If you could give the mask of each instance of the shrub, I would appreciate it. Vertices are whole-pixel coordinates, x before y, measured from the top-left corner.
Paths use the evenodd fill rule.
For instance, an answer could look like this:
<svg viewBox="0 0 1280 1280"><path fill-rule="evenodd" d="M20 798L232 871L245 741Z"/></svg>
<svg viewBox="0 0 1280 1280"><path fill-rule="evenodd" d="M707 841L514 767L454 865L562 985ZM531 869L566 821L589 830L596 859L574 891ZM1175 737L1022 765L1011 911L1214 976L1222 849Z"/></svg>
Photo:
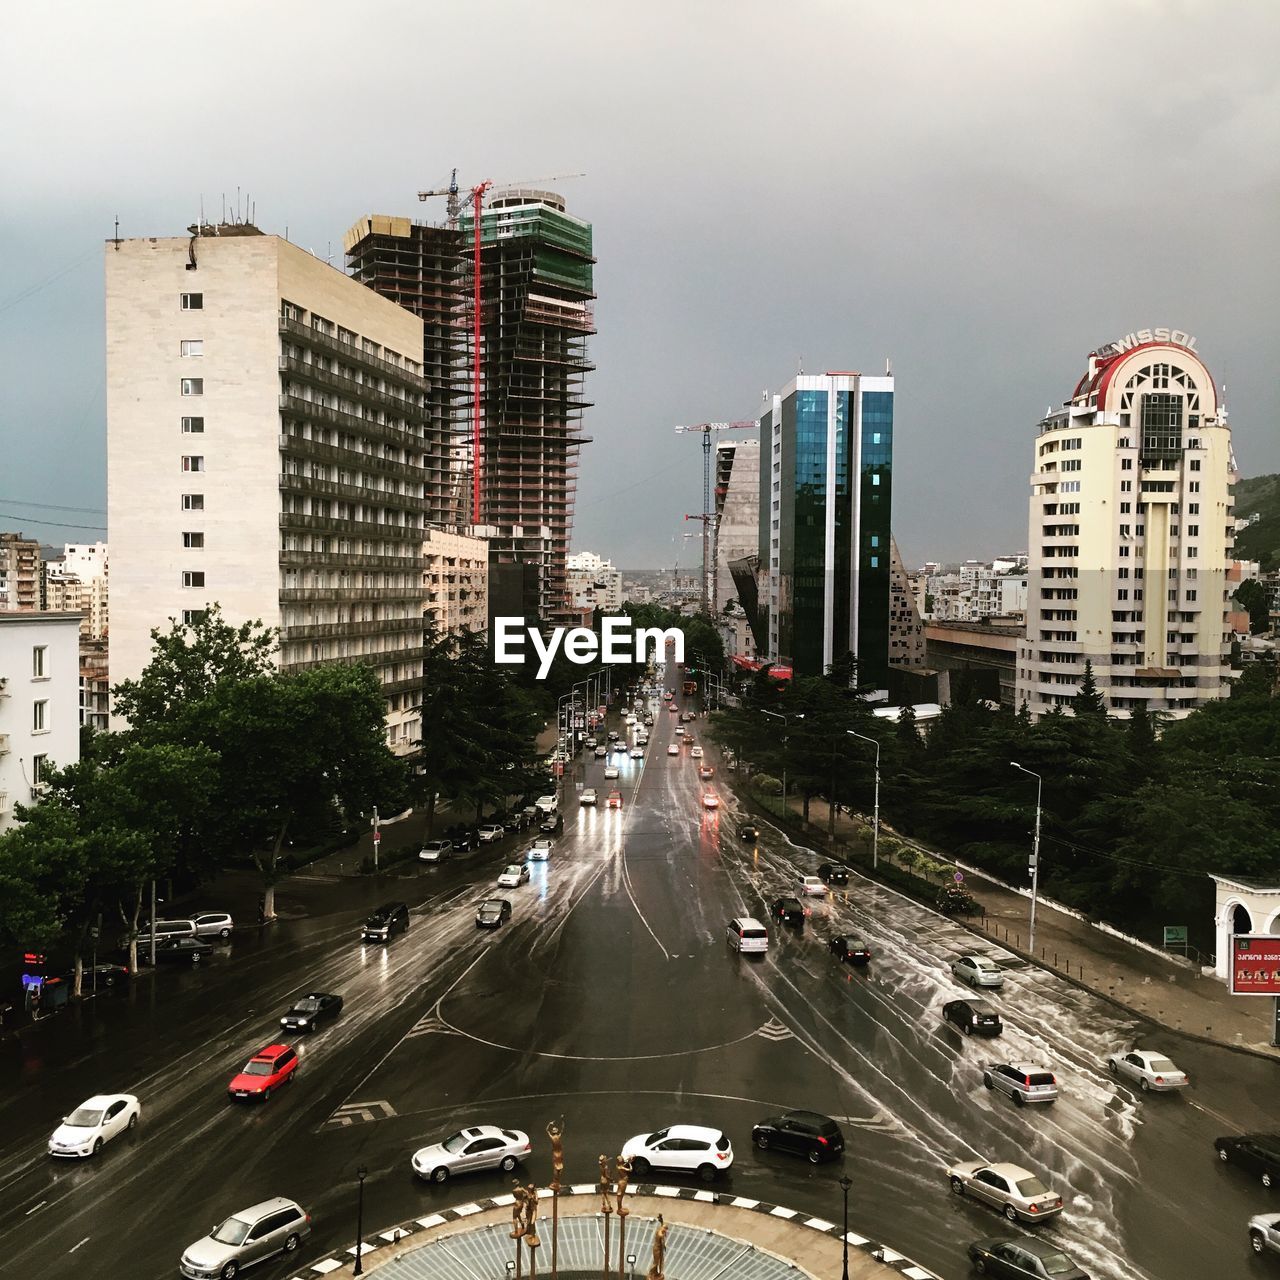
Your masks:
<svg viewBox="0 0 1280 1280"><path fill-rule="evenodd" d="M780 796L782 792L782 784L779 778L763 773L755 775L752 779L752 787L763 794L769 795Z"/></svg>

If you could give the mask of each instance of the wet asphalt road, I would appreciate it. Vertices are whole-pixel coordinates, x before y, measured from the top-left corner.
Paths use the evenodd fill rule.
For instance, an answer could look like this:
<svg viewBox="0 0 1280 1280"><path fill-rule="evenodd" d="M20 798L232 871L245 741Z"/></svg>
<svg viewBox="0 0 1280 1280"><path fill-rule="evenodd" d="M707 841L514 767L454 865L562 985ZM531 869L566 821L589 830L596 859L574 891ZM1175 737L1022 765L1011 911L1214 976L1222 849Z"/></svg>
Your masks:
<svg viewBox="0 0 1280 1280"><path fill-rule="evenodd" d="M1216 1134L1275 1126L1276 1065L1138 1025L1105 1003L982 943L1009 970L998 1003L1007 1029L996 1042L971 1042L940 1021L941 1003L960 994L946 961L973 941L960 927L860 878L816 904L804 931L776 931L767 957L741 960L725 947L724 926L736 914L755 913L819 861L766 826L759 846L740 843L732 796L718 781L701 785L687 748L669 758L675 716L659 710L646 760L626 762L616 785L585 755L583 779L600 790L599 811L566 806L566 830L528 885L509 891L514 919L495 934L476 930L473 908L520 845L513 838L442 865L368 883L294 879L280 893L288 918L269 930L241 930L202 971L161 973L6 1040L0 1060L0 1271L27 1276L172 1277L182 1249L228 1213L275 1194L294 1197L313 1215L313 1232L293 1266L270 1261L251 1273L269 1280L307 1273L306 1262L355 1241L354 1169L364 1163L366 1234L443 1205L510 1189L503 1175L478 1175L442 1188L416 1183L408 1166L413 1149L469 1122L522 1127L535 1141L529 1176L549 1179L547 1120L565 1117L568 1181L594 1181L599 1152L616 1152L628 1137L678 1120L722 1127L733 1139L737 1160L722 1188L839 1220L841 1171L851 1176L851 1227L901 1249L948 1280L968 1274L963 1245L976 1238L1016 1233L992 1212L949 1194L943 1171L956 1159L1012 1160L1036 1171L1069 1201L1061 1218L1043 1228L1097 1278L1167 1280L1276 1274L1272 1259L1253 1259L1243 1230L1250 1214L1280 1206L1259 1184L1213 1159ZM342 1019L301 1043L297 1081L262 1106L228 1104L224 1084L255 1049L278 1038L277 1017L306 989L339 990L347 1000ZM143 1102L142 1124L90 1162L54 1163L44 1154L47 1137L61 1115L95 1091L135 1092ZM843 1164L817 1166L750 1146L752 1121L793 1105L838 1116L847 1134ZM1167 1051L1194 1079L1185 1096L1144 1097L1110 1080L1104 1054L1137 1043ZM1051 1065L1064 1095L1053 1108L1021 1110L982 1087L980 1064L1001 1058ZM391 898L409 902L413 927L388 948L361 947L358 928L370 906ZM823 943L838 931L859 931L875 950L868 970L841 969ZM613 785L625 796L621 812L602 807ZM721 796L718 813L700 806L708 786Z"/></svg>

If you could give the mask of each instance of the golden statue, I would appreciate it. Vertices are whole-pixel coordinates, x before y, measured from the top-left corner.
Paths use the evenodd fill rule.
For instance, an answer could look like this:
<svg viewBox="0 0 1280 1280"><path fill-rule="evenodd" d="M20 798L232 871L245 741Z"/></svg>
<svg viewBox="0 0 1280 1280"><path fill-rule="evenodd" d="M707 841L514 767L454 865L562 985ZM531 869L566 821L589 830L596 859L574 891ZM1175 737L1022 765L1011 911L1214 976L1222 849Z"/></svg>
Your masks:
<svg viewBox="0 0 1280 1280"><path fill-rule="evenodd" d="M600 1186L602 1199L601 1212L606 1215L611 1214L613 1209L611 1198L612 1185L612 1178L610 1174L608 1158L602 1153L599 1157L600 1177Z"/></svg>
<svg viewBox="0 0 1280 1280"><path fill-rule="evenodd" d="M620 1155L615 1162L617 1181L616 1195L619 1215L624 1216L629 1212L625 1206L625 1196L631 1170L631 1162Z"/></svg>
<svg viewBox="0 0 1280 1280"><path fill-rule="evenodd" d="M658 1220L659 1224L654 1236L652 1250L652 1264L646 1275L646 1280L665 1280L664 1270L666 1238L668 1230L664 1220L663 1215L659 1214Z"/></svg>
<svg viewBox="0 0 1280 1280"><path fill-rule="evenodd" d="M564 1161L562 1137L563 1133L563 1126L551 1120L546 1127L546 1132L551 1143L553 1168L557 1184L564 1169Z"/></svg>
<svg viewBox="0 0 1280 1280"><path fill-rule="evenodd" d="M524 1229L523 1233L527 1247L532 1251L540 1247L540 1242L536 1233L539 1208L539 1199L538 1190L535 1184L530 1183L525 1190L524 1215Z"/></svg>
<svg viewBox="0 0 1280 1280"><path fill-rule="evenodd" d="M526 1203L529 1192L516 1181L513 1185L512 1227L510 1238L519 1241L526 1232L525 1220L526 1212Z"/></svg>

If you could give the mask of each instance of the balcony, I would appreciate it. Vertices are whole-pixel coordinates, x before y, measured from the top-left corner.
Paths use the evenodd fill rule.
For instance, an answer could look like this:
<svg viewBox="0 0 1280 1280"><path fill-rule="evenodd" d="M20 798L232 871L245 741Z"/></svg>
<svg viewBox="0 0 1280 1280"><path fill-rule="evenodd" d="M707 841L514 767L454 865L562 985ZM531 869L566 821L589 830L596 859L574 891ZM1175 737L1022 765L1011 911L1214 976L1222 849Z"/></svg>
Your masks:
<svg viewBox="0 0 1280 1280"><path fill-rule="evenodd" d="M425 416L419 410L407 426L398 426L353 414L292 395L281 393L278 399L279 411L284 418L300 421L325 423L361 438L382 442L415 453L421 453L425 448ZM289 432L289 438L305 445L313 443ZM370 457L374 455L350 451L361 457Z"/></svg>
<svg viewBox="0 0 1280 1280"><path fill-rule="evenodd" d="M424 501L420 493L393 493L360 485L319 479L309 476L285 474L280 476L279 487L282 492L324 498L398 510L421 515ZM414 489L422 483L417 477L411 477L409 483Z"/></svg>
<svg viewBox="0 0 1280 1280"><path fill-rule="evenodd" d="M10 735L6 733L0 733L0 757L8 754L10 750Z"/></svg>
<svg viewBox="0 0 1280 1280"><path fill-rule="evenodd" d="M422 618L416 614L407 618L291 625L282 626L281 644L324 639L345 639L352 640L363 637L408 634L422 635ZM416 607L417 596L412 598ZM390 651L389 656L400 651ZM363 655L370 658L376 655Z"/></svg>
<svg viewBox="0 0 1280 1280"><path fill-rule="evenodd" d="M284 588L279 591L280 604L388 602L404 600L418 601L420 592L416 585L403 588L372 588L349 585L297 588Z"/></svg>
<svg viewBox="0 0 1280 1280"><path fill-rule="evenodd" d="M396 525L325 516L282 513L278 521L282 531L295 533L308 531L334 534L350 538L358 537L416 543L416 550L402 560L397 560L393 567L410 567L406 562L413 561L412 567L420 567L422 562L421 547L423 532L421 526ZM339 563L347 564L350 558L342 553L337 553ZM331 553L317 552L316 557ZM309 563L305 558L301 563Z"/></svg>
<svg viewBox="0 0 1280 1280"><path fill-rule="evenodd" d="M420 394L426 394L430 386L426 379L401 366L361 349L353 344L339 341L336 336L325 334L301 322L281 316L279 320L279 332L296 338L308 346L323 350L344 360L376 371L383 375Z"/></svg>
<svg viewBox="0 0 1280 1280"><path fill-rule="evenodd" d="M376 405L396 415L413 416L425 412L422 404L418 401L395 396L370 384L359 382L296 357L281 355L278 361L279 372L290 374L313 385L330 390L359 403Z"/></svg>

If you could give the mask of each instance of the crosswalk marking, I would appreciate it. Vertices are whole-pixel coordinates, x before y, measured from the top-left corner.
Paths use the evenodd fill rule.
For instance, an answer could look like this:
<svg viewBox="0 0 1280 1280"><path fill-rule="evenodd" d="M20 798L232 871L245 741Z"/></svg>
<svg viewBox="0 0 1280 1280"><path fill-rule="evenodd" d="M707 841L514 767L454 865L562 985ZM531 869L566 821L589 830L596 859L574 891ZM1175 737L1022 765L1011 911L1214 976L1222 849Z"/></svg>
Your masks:
<svg viewBox="0 0 1280 1280"><path fill-rule="evenodd" d="M332 1126L347 1127L359 1123L371 1122L376 1120L394 1117L397 1113L390 1103L384 1100L367 1101L341 1105L325 1123Z"/></svg>

